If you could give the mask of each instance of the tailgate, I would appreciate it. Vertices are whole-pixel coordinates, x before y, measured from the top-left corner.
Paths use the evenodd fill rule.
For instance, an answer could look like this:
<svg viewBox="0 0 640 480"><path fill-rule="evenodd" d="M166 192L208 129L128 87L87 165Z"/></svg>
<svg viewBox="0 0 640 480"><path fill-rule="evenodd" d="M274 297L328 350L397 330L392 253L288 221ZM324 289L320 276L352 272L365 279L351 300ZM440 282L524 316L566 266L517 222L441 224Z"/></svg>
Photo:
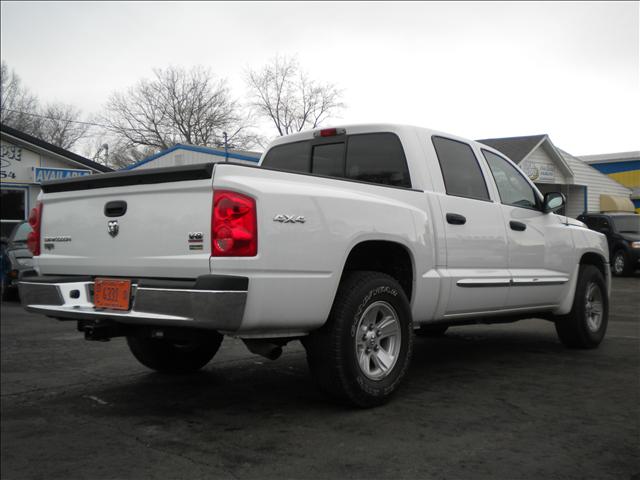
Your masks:
<svg viewBox="0 0 640 480"><path fill-rule="evenodd" d="M210 236L212 195L211 164L184 167L104 174L67 181L52 182L43 186L42 252L37 262L42 275L100 275L134 277L192 278L209 273Z"/></svg>

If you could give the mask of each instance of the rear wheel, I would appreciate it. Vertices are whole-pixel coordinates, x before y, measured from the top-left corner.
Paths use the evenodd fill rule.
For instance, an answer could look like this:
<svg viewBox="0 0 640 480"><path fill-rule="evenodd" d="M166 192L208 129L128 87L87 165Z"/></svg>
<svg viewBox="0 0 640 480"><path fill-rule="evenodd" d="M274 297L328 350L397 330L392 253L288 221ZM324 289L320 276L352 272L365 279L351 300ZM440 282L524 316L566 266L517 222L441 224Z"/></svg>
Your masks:
<svg viewBox="0 0 640 480"><path fill-rule="evenodd" d="M222 335L217 332L204 332L196 337L184 340L157 339L138 336L128 336L127 341L130 351L139 362L151 369L165 373L186 373L199 370L209 362L217 352L223 339Z"/></svg>
<svg viewBox="0 0 640 480"><path fill-rule="evenodd" d="M385 403L397 389L409 366L413 343L411 313L407 299L400 285L390 276L376 272L351 272L342 280L327 323L322 328L303 340L311 372L322 389L334 397L360 407L369 407Z"/></svg>
<svg viewBox="0 0 640 480"><path fill-rule="evenodd" d="M580 270L573 304L571 312L567 315L556 319L555 325L558 336L564 345L571 348L595 348L600 344L606 332L608 321L608 299L605 281L601 272L594 265L583 265Z"/></svg>

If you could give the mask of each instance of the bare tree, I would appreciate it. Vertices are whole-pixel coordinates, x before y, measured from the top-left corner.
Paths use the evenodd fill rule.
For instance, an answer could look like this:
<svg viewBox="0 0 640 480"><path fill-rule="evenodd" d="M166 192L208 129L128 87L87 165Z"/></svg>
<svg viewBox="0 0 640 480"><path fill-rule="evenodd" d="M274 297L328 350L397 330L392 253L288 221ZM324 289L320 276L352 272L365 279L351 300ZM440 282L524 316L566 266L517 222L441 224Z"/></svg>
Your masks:
<svg viewBox="0 0 640 480"><path fill-rule="evenodd" d="M133 147L127 146L126 140L120 139L112 135L105 135L103 131L101 134L95 136L93 140L90 144L85 145L84 154L87 157L98 163L117 169L129 166L142 160L157 152L157 149L150 147Z"/></svg>
<svg viewBox="0 0 640 480"><path fill-rule="evenodd" d="M209 70L197 66L189 70L176 67L171 67L164 69L154 69L154 79L142 81L124 93L114 93L108 101L103 122L107 124L107 129L121 139L125 148L148 147L157 150L168 148L178 143L183 143L207 146L223 146L223 132L227 132L230 145L239 148L245 148L253 142L253 137L248 128L248 119L242 116L238 103L232 98L225 81L214 78Z"/></svg>
<svg viewBox="0 0 640 480"><path fill-rule="evenodd" d="M0 121L4 124L28 133L33 132L38 121L38 117L31 114L37 113L39 106L37 97L30 93L22 84L20 77L12 70L10 70L6 62L2 61L0 75Z"/></svg>
<svg viewBox="0 0 640 480"><path fill-rule="evenodd" d="M341 92L332 83L319 83L310 79L306 73L301 70L296 59L276 56L271 62L258 70L249 70L247 77L247 83L253 94L252 106L256 109L259 115L272 121L279 135L285 135L316 127L323 121L339 112L344 106L341 100Z"/></svg>
<svg viewBox="0 0 640 480"><path fill-rule="evenodd" d="M27 88L23 86L20 78L15 72L10 70L4 60L1 65L1 122L7 125L65 149L70 149L81 139L85 137L90 125L86 122L81 121L81 111L74 106L62 103L50 103L43 108L35 95L31 94Z"/></svg>
<svg viewBox="0 0 640 480"><path fill-rule="evenodd" d="M45 141L65 149L70 149L81 139L86 137L90 124L80 120L81 116L81 112L75 107L71 105L60 103L48 104L42 111L33 135Z"/></svg>

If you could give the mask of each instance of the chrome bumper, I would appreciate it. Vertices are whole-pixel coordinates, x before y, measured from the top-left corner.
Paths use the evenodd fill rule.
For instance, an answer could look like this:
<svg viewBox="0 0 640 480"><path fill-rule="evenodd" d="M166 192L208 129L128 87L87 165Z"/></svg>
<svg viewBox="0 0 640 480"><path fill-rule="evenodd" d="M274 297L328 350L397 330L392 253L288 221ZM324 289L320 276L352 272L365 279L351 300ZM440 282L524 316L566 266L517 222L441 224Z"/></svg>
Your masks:
<svg viewBox="0 0 640 480"><path fill-rule="evenodd" d="M238 330L242 322L247 294L247 280L240 277L228 277L208 275L198 279L194 282L148 280L132 281L131 309L126 311L103 309L96 309L92 301L93 283L92 279L29 277L22 278L19 284L20 299L24 308L29 311L40 313L63 320L95 320L108 319L124 324L205 328L230 333Z"/></svg>

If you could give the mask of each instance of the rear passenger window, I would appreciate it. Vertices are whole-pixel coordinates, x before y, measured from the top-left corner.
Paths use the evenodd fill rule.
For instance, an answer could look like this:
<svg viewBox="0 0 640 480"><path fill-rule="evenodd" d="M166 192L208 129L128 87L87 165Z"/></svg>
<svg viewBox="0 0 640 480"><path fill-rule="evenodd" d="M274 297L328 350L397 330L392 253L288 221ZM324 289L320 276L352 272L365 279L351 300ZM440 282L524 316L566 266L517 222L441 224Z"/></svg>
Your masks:
<svg viewBox="0 0 640 480"><path fill-rule="evenodd" d="M407 187L411 187L410 179L406 160L402 146L397 136L391 133L375 133L349 136L348 143L346 165L346 176L351 179L373 183Z"/></svg>
<svg viewBox="0 0 640 480"><path fill-rule="evenodd" d="M310 146L309 142L304 141L276 146L269 150L262 164L265 167L291 171L308 173L310 170Z"/></svg>
<svg viewBox="0 0 640 480"><path fill-rule="evenodd" d="M313 146L312 163L312 173L329 176L338 177L344 177L344 157L345 143L336 143L332 144L324 144Z"/></svg>
<svg viewBox="0 0 640 480"><path fill-rule="evenodd" d="M489 195L483 175L478 162L471 148L468 144L454 140L441 137L432 137L432 141L439 161L444 181L447 195L451 195L484 200L489 200Z"/></svg>

